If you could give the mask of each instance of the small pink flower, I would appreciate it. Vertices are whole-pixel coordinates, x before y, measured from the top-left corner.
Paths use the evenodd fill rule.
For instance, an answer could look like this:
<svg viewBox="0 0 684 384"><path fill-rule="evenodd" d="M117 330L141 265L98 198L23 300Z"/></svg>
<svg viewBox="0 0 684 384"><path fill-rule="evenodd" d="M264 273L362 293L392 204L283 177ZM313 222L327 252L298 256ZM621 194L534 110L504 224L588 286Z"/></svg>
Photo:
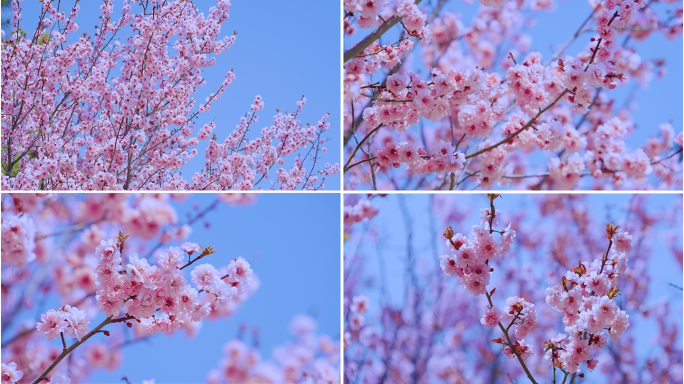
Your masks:
<svg viewBox="0 0 684 384"><path fill-rule="evenodd" d="M50 341L54 339L60 335L60 333L65 331L66 325L64 321L65 317L65 312L50 309L47 313L41 315L41 321L36 324L36 329L46 335Z"/></svg>
<svg viewBox="0 0 684 384"><path fill-rule="evenodd" d="M66 304L65 308L67 312L64 318L68 324L66 328L67 333L72 336L76 338L80 341L89 331L88 325L89 323L89 319L85 312L74 307L67 305Z"/></svg>
<svg viewBox="0 0 684 384"><path fill-rule="evenodd" d="M590 372L594 372L593 371L596 367L598 363L598 360L594 359L591 359L587 361L587 367Z"/></svg>
<svg viewBox="0 0 684 384"><path fill-rule="evenodd" d="M491 328L497 325L501 317L501 311L495 308L491 308L486 312L480 320L481 323L487 327Z"/></svg>
<svg viewBox="0 0 684 384"><path fill-rule="evenodd" d="M7 364L1 364L1 377L2 383L14 383L19 381L23 376L23 372L17 369L17 365L15 362L11 362Z"/></svg>
<svg viewBox="0 0 684 384"><path fill-rule="evenodd" d="M616 251L626 253L631 252L631 246L632 236L620 229L618 231L613 237L613 242L615 246Z"/></svg>
<svg viewBox="0 0 684 384"><path fill-rule="evenodd" d="M614 321L610 325L610 335L614 342L619 339L619 338L629 325L630 324L628 318L630 317L625 313L627 312L620 310L616 316Z"/></svg>
<svg viewBox="0 0 684 384"><path fill-rule="evenodd" d="M162 269L167 270L174 270L181 266L183 262L184 257L181 251L178 247L170 247L170 248L163 250L159 252L156 258L157 262ZM182 245L188 244L187 242Z"/></svg>
<svg viewBox="0 0 684 384"><path fill-rule="evenodd" d="M369 301L367 297L363 295L358 295L360 296L354 296L352 300L352 305L351 303L350 310L353 312L362 314L367 312L369 303Z"/></svg>
<svg viewBox="0 0 684 384"><path fill-rule="evenodd" d="M456 260L451 256L446 255L442 255L438 258L440 258L440 266L445 274L450 275L448 276L453 276L457 269L459 269L458 265L456 264Z"/></svg>
<svg viewBox="0 0 684 384"><path fill-rule="evenodd" d="M191 255L195 252L202 252L203 250L201 246L199 244L190 242L183 242L185 243L181 244L181 249Z"/></svg>
<svg viewBox="0 0 684 384"><path fill-rule="evenodd" d="M250 268L250 264L242 257L237 257L239 258L231 260L228 266L228 273L232 279L234 279L243 283L249 283L252 276L253 272Z"/></svg>

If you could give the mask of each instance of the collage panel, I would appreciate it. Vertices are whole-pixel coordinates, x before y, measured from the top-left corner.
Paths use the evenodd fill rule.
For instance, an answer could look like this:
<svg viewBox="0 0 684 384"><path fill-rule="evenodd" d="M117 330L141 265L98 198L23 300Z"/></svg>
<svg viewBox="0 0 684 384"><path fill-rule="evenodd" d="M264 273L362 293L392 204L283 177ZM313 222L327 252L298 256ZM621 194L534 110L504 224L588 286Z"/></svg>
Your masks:
<svg viewBox="0 0 684 384"><path fill-rule="evenodd" d="M344 194L344 381L350 383L682 383L682 363L682 196L677 194L476 194Z"/></svg>
<svg viewBox="0 0 684 384"><path fill-rule="evenodd" d="M2 0L2 190L168 190L340 190L340 79L339 6L334 2L315 2L296 0L287 2L227 1L157 0L35 1Z"/></svg>
<svg viewBox="0 0 684 384"><path fill-rule="evenodd" d="M599 190L682 190L682 153L683 57L681 4L674 2L618 0L588 1L526 1L482 0L476 1L344 0L344 90L344 190Z"/></svg>
<svg viewBox="0 0 684 384"><path fill-rule="evenodd" d="M340 383L340 202L338 194L131 194L127 193L53 194L21 194L2 195L2 383L11 383L265 383Z"/></svg>

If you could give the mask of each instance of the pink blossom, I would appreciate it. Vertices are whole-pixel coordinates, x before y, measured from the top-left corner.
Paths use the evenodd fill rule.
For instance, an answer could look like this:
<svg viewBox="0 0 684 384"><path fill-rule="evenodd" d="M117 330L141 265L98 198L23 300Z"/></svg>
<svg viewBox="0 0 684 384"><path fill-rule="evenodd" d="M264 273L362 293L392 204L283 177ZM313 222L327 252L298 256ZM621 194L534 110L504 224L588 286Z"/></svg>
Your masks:
<svg viewBox="0 0 684 384"><path fill-rule="evenodd" d="M25 215L18 217L12 213L7 213L2 215L2 263L10 265L15 265L22 267L36 258L35 251L35 242L36 228L34 222L29 216Z"/></svg>
<svg viewBox="0 0 684 384"><path fill-rule="evenodd" d="M495 308L491 308L486 312L480 320L480 322L484 325L489 328L495 327L498 323L500 321L501 315L501 311Z"/></svg>
<svg viewBox="0 0 684 384"><path fill-rule="evenodd" d="M88 326L90 321L88 317L85 312L74 307L67 305L66 304L65 309L68 312L63 316L68 325L64 327L67 334L76 338L81 341L82 337L86 335L90 331Z"/></svg>
<svg viewBox="0 0 684 384"><path fill-rule="evenodd" d="M479 0L480 2L483 6L496 7L502 7L505 2L505 0Z"/></svg>
<svg viewBox="0 0 684 384"><path fill-rule="evenodd" d="M9 364L2 363L1 368L1 376L3 384L8 383L14 383L19 381L23 376L23 372L17 369L17 364L14 362L7 363Z"/></svg>
<svg viewBox="0 0 684 384"><path fill-rule="evenodd" d="M627 315L625 311L620 310L617 314L614 321L610 325L610 336L614 341L618 339L627 328L630 324L628 320L629 316Z"/></svg>
<svg viewBox="0 0 684 384"><path fill-rule="evenodd" d="M203 250L201 246L199 244L190 242L184 242L181 246L182 250L190 255L191 255L195 252L202 252Z"/></svg>
<svg viewBox="0 0 684 384"><path fill-rule="evenodd" d="M210 264L201 264L193 269L191 273L192 278L192 282L199 288L204 290L211 289L220 281L220 277L217 270Z"/></svg>
<svg viewBox="0 0 684 384"><path fill-rule="evenodd" d="M174 270L180 267L183 263L184 258L181 250L177 247L170 247L170 248L160 251L157 255L156 259L159 266L164 270ZM188 244L187 242L182 245ZM187 252L184 248L183 250Z"/></svg>
<svg viewBox="0 0 684 384"><path fill-rule="evenodd" d="M455 259L451 256L446 255L442 255L438 257L440 258L440 266L444 273L450 276L453 276L457 269L459 269L459 268Z"/></svg>
<svg viewBox="0 0 684 384"><path fill-rule="evenodd" d="M594 372L593 371L596 367L598 363L598 360L594 359L591 359L587 361L587 367L590 372Z"/></svg>
<svg viewBox="0 0 684 384"><path fill-rule="evenodd" d="M598 274L598 271L594 271L584 278L584 279L588 289L592 290L595 294L599 296L603 296L607 294L610 288L610 282L606 274Z"/></svg>
<svg viewBox="0 0 684 384"><path fill-rule="evenodd" d="M362 314L367 312L368 311L369 301L367 297L363 295L358 295L360 296L354 296L352 300L352 305L351 303L350 309L354 312Z"/></svg>
<svg viewBox="0 0 684 384"><path fill-rule="evenodd" d="M244 284L248 284L251 280L251 277L253 272L250 267L250 265L243 257L239 257L236 259L231 260L228 266L228 274L230 275L231 279L236 280Z"/></svg>
<svg viewBox="0 0 684 384"><path fill-rule="evenodd" d="M469 246L465 246L458 251L456 255L456 261L457 265L461 267L465 267L468 265L474 265L477 261L476 256L476 252L473 248Z"/></svg>
<svg viewBox="0 0 684 384"><path fill-rule="evenodd" d="M41 321L36 324L36 329L47 336L48 340L52 340L59 336L62 331L63 333L66 329L65 316L65 312L50 309L47 313L41 315Z"/></svg>
<svg viewBox="0 0 684 384"><path fill-rule="evenodd" d="M387 88L392 92L396 94L400 94L406 87L408 85L409 79L405 74L397 73L392 75L387 78Z"/></svg>
<svg viewBox="0 0 684 384"><path fill-rule="evenodd" d="M631 245L632 237L629 233L622 230L618 228L618 232L613 236L613 242L615 246L615 251L626 253L631 252Z"/></svg>
<svg viewBox="0 0 684 384"><path fill-rule="evenodd" d="M211 307L209 303L206 303L201 305L197 304L194 309L191 315L191 320L194 321L198 321L203 318L208 316L209 315L211 311Z"/></svg>

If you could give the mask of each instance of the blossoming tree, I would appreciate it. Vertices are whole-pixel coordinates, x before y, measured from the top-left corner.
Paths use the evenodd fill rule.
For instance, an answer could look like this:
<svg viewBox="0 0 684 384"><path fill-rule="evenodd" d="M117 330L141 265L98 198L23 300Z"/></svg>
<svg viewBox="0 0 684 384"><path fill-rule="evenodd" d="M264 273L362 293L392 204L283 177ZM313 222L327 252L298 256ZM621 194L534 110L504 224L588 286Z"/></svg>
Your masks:
<svg viewBox="0 0 684 384"><path fill-rule="evenodd" d="M682 381L681 307L682 249L682 196L672 196L664 205L666 210L653 209L643 195L634 195L623 210L613 206L606 209L608 218L621 224L600 224L589 207L598 204L595 197L554 195L521 197L492 195L475 196L432 196L428 198L391 195L391 202L347 196L345 211L346 232L345 261L345 378L350 382L378 383L401 382L503 383L512 382L548 383L607 382L638 383L642 382L673 383ZM472 203L481 202L479 220L470 222ZM452 227L470 230L467 236ZM512 208L506 213L501 206Z"/></svg>
<svg viewBox="0 0 684 384"><path fill-rule="evenodd" d="M222 108L220 99L236 76L232 69L225 72L225 78L220 84L208 84L214 90L205 100L198 100L193 94L208 83L203 76L203 69L217 65L217 58L236 42L236 33L223 37L221 31L229 16L230 1L218 0L205 14L190 0L180 0L164 2L143 0L116 2L105 0L100 7L101 16L93 34L78 33L79 0L68 10L63 2L44 0L38 20L23 20L19 0L11 0L12 28L8 34L3 27L2 63L2 189L43 190L186 190L323 189L325 177L339 172L339 164L321 164L330 123L326 113L316 124L304 124L297 118L307 100L303 97L287 112L277 112L271 125L260 128L258 111L264 109L264 100L257 96L234 130L225 136L215 134L216 124L210 121L197 128L199 118L215 107ZM204 154L204 167L188 180L180 170L198 155L198 143L205 140L209 142Z"/></svg>
<svg viewBox="0 0 684 384"><path fill-rule="evenodd" d="M527 33L534 20L549 17L544 13L557 8L556 1L478 0L481 5L469 22L458 12L472 1L447 9L447 0L426 3L419 0L345 0L344 103L345 189L464 189L501 187L519 189L553 189L598 188L605 189L682 188L682 131L663 118L648 123L648 140L630 140L637 127L629 107L617 103L616 91L629 92L628 100L655 76L666 73L662 59L641 56L635 44L661 34L671 40L682 37L682 5L673 1L617 0L589 0L586 19L578 20L577 31L547 56L531 49L532 37ZM681 84L672 84L673 95L681 93ZM672 49L681 49L681 40ZM585 44L578 51L574 45Z"/></svg>

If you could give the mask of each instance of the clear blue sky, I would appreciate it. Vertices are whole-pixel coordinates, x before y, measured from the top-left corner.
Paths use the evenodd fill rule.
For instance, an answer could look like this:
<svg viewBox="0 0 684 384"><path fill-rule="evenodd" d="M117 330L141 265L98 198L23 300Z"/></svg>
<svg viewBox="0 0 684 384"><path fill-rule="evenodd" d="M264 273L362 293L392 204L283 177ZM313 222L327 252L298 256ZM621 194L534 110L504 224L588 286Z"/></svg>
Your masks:
<svg viewBox="0 0 684 384"><path fill-rule="evenodd" d="M197 99L202 100L217 89L228 71L233 68L237 78L228 88L220 100L214 103L210 112L202 115L196 124L195 135L203 124L214 119L217 126L215 132L221 141L236 128L241 116L248 112L255 96L260 94L266 103L250 139L263 128L272 124L276 109L283 111L296 111L296 103L304 94L308 101L299 117L303 124L308 122L314 124L326 113L330 113L329 121L332 125L324 137L332 140L325 144L327 151L316 169L323 169L326 161L332 164L340 161L340 23L340 7L337 1L308 1L304 0L276 1L251 0L232 2L229 19L222 27L222 35L232 35L234 30L238 32L236 43L218 58L215 66L205 70L204 75L208 85L199 89ZM77 35L83 32L91 33L98 20L100 1L80 1L81 10L77 22L81 26ZM40 7L38 0L28 0L21 3L23 19L21 27L29 32L34 30ZM189 166L181 170L188 181L192 174L204 166L204 151L208 141L201 141L199 148L199 154ZM340 175L326 178L326 190L340 190ZM195 1L196 5L206 13L214 1ZM114 17L120 12L122 2L115 2ZM73 1L62 1L62 6L71 6ZM271 186L265 180L259 186ZM291 167L292 159L284 165Z"/></svg>
<svg viewBox="0 0 684 384"><path fill-rule="evenodd" d="M671 122L676 133L682 131L683 79L682 75L683 61L682 36L672 41L666 39L661 32L651 34L647 40L639 42L631 38L628 47L634 47L644 62L663 58L668 71L662 79L654 78L647 89L639 89L633 101L638 107L631 116L638 126L626 142L632 150L644 145L646 138L659 133L658 124ZM577 31L579 27L592 12L587 1L555 1L557 8L554 12L537 12L532 15L536 23L524 32L531 37L531 50L540 52L544 59L548 58ZM450 0L443 9L462 14L462 23L469 28L472 19L481 5L477 0L470 5L458 0ZM634 81L607 92L607 96L616 100L615 106L622 106L631 91ZM594 32L587 32L566 49L565 53L573 56L584 49L589 39L597 34ZM367 34L371 30L362 30L354 36L345 39L344 48L349 48ZM399 28L395 26L392 31L385 34L381 41L386 44L397 40ZM533 156L530 164L546 169L548 161L545 157ZM652 6L662 16L665 9L673 9L672 4L661 4L653 1ZM414 61L413 70L419 63L422 74L426 73L421 61ZM424 123L429 126L435 123L423 119ZM624 40L624 34L618 38L619 43ZM584 188L591 184L584 182ZM532 16L529 11L526 16Z"/></svg>
<svg viewBox="0 0 684 384"><path fill-rule="evenodd" d="M366 278L371 278L374 285L363 292L357 290L356 294L366 294L371 300L371 314L378 314L380 296L378 258L377 249L382 248L385 268L385 280L390 303L396 308L403 302L407 235L405 224L397 195L389 195L384 198L374 198L372 203L380 209L379 215L372 219L371 227L378 228L377 234L372 236L381 239L380 247L373 241L359 248L354 254L365 256ZM647 268L650 278L648 299L644 304L653 303L662 298L670 302L670 320L675 319L681 333L682 325L681 311L682 295L680 290L670 287L669 282L680 286L683 278L682 267L674 258L668 244L663 244L663 232L669 231L679 233L680 243L682 230L680 218L678 227L661 224L653 230L650 248L651 256ZM433 245L444 229L438 221L432 229L429 216L430 199L428 194L404 195L413 231L413 249L418 264L425 264L429 269L438 266L438 255L433 254ZM602 232L606 222L624 225L627 204L633 196L629 194L590 195L585 201L593 219L598 226L596 230ZM511 214L522 209L526 210L528 217L526 221L530 229L543 227L552 223L548 219L536 221L539 216L535 200L543 197L539 195L505 194L503 199L496 199L496 210ZM468 207L469 211L464 220L459 222L450 222L455 232L460 232L467 236L472 225L479 223L479 209L488 207L488 201L483 194L448 195L462 207ZM681 195L661 194L649 196L646 202L646 211L651 213L665 210L681 217ZM656 333L657 324L654 319L646 320L639 316L638 325L632 325L628 332L637 339L637 351L646 351ZM518 247L514 242L511 252L501 262L511 261L521 265L530 260L529 252ZM345 244L345 255L356 249L357 239L353 238ZM498 294L505 287L495 285L499 278L496 272L491 277ZM354 230L357 234L364 230L363 223L355 224ZM515 294L515 292L504 292L499 300ZM443 246L439 246L439 254L447 253ZM535 346L535 353L539 352L541 346ZM465 287L460 286L461 292L466 293ZM539 274L543 273L541 269L536 269ZM534 305L544 306L543 302ZM588 255L581 260L588 260Z"/></svg>

